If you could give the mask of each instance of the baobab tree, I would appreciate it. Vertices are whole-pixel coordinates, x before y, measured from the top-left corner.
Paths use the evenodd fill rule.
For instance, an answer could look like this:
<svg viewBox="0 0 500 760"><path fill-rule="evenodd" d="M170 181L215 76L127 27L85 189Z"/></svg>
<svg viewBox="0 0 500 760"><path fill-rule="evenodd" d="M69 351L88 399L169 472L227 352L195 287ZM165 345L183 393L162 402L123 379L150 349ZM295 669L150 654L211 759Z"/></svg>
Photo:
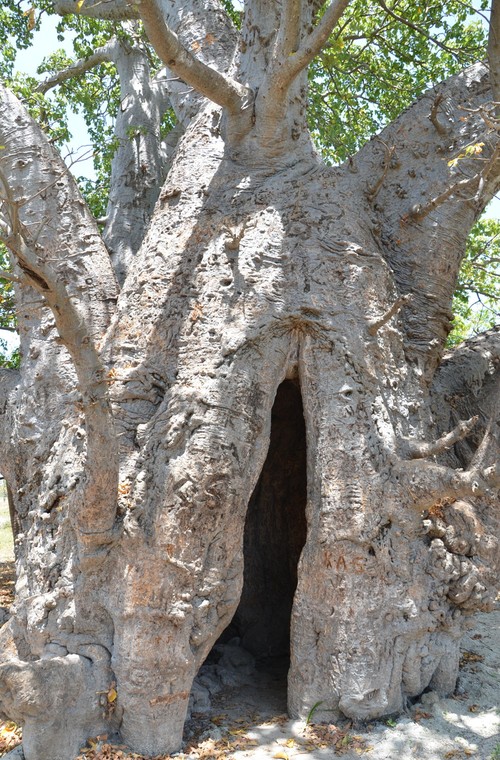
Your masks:
<svg viewBox="0 0 500 760"><path fill-rule="evenodd" d="M429 686L442 694L454 691L459 643L468 614L491 607L498 570L498 332L494 330L446 354L451 300L470 228L500 185L500 3L491 7L488 58L433 86L341 165L329 167L317 155L307 123L307 69L333 36L339 50L353 20L367 9L344 0L247 0L239 30L218 0L53 0L55 13L113 20L119 30L90 55L52 75L39 86L45 92L107 60L117 69L121 88L115 126L116 142L106 215L97 220L49 138L9 90L1 88L0 171L3 242L10 252L21 342L21 368L1 371L0 468L8 482L19 521L15 613L1 631L0 712L22 725L26 760L72 760L87 737L115 731L134 750L150 756L179 749L193 677L222 633L234 619L243 642L257 654L289 646L288 705L292 716L304 716L319 702L314 718L373 718L396 712ZM390 21L422 30L393 4L379 3ZM165 137L159 126L170 108L177 124ZM163 63L156 73L141 29Z"/></svg>

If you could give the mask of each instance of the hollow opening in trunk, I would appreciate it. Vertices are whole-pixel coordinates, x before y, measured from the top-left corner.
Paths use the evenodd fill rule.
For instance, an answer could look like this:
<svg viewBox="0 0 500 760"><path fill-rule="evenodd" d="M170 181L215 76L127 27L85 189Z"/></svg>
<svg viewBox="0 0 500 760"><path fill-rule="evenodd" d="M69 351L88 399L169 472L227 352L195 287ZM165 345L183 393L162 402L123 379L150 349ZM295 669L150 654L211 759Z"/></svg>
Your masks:
<svg viewBox="0 0 500 760"><path fill-rule="evenodd" d="M242 644L262 664L277 658L285 660L290 656L290 622L293 599L297 584L297 564L306 539L306 436L300 387L297 381L286 380L279 386L272 411L270 445L260 478L249 502L244 532L244 584L239 605L231 624Z"/></svg>
<svg viewBox="0 0 500 760"><path fill-rule="evenodd" d="M297 583L297 564L306 539L306 436L302 402L299 384L294 380L286 380L279 386L272 411L270 446L260 477L248 505L244 535L244 583L239 605L232 620L215 645L206 663L212 663L222 684L229 687L243 684L258 687L261 699L266 688L272 691L274 702L279 691L282 710L286 709L286 679L290 658L290 628L292 605Z"/></svg>

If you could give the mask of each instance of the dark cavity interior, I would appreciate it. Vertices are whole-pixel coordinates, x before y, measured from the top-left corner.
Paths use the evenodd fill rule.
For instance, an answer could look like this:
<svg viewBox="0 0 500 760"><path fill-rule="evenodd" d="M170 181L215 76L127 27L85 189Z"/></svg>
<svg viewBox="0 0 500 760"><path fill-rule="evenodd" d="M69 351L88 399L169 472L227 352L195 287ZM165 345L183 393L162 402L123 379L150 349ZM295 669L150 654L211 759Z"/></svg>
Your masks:
<svg viewBox="0 0 500 760"><path fill-rule="evenodd" d="M279 386L273 407L269 450L258 482L249 502L244 533L244 583L240 602L231 624L221 638L223 642L238 636L240 645L255 656L258 669L268 666L274 668L278 659L284 669L288 669L290 650L290 622L293 599L297 584L297 564L306 539L306 436L300 387L297 381L287 379Z"/></svg>

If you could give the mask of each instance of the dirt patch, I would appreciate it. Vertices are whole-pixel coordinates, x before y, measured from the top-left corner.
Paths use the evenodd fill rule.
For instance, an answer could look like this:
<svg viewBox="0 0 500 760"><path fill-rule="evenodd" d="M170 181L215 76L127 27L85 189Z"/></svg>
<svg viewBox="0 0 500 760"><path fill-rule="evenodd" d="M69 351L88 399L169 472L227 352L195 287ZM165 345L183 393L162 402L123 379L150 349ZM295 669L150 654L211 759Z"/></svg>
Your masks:
<svg viewBox="0 0 500 760"><path fill-rule="evenodd" d="M14 562L0 562L0 608L9 608L12 603L14 598L15 576L15 567Z"/></svg>

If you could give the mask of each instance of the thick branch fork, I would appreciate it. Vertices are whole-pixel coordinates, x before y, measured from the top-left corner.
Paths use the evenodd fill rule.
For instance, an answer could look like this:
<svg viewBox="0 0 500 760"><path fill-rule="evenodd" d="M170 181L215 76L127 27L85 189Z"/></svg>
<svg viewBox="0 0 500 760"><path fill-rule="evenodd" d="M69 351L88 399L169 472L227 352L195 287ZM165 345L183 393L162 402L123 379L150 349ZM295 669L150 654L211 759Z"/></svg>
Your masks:
<svg viewBox="0 0 500 760"><path fill-rule="evenodd" d="M332 0L318 24L309 35L302 39L299 44L300 31L297 27L296 15L300 9L301 3L291 0L283 4L280 26L272 59L257 98L256 117L263 126L263 143L270 142L275 139L284 118L284 112L288 98L288 93L293 82L328 42L329 37L342 14L349 4L351 0Z"/></svg>
<svg viewBox="0 0 500 760"><path fill-rule="evenodd" d="M315 57L327 43L330 36L341 16L350 3L350 0L332 0L320 21L310 34L304 39L296 52L290 51L290 55L284 62L276 61L274 67L270 70L268 87L277 90L286 90L295 78ZM285 5L282 27L286 29L290 27L288 5ZM289 44L284 35L283 44Z"/></svg>
<svg viewBox="0 0 500 760"><path fill-rule="evenodd" d="M206 97L221 106L227 109L230 114L236 115L251 99L251 91L235 80L205 64L195 57L187 48L183 46L178 37L168 26L155 0L136 0L129 5L134 6L138 11L149 39L159 57L168 68L175 73L189 85Z"/></svg>

